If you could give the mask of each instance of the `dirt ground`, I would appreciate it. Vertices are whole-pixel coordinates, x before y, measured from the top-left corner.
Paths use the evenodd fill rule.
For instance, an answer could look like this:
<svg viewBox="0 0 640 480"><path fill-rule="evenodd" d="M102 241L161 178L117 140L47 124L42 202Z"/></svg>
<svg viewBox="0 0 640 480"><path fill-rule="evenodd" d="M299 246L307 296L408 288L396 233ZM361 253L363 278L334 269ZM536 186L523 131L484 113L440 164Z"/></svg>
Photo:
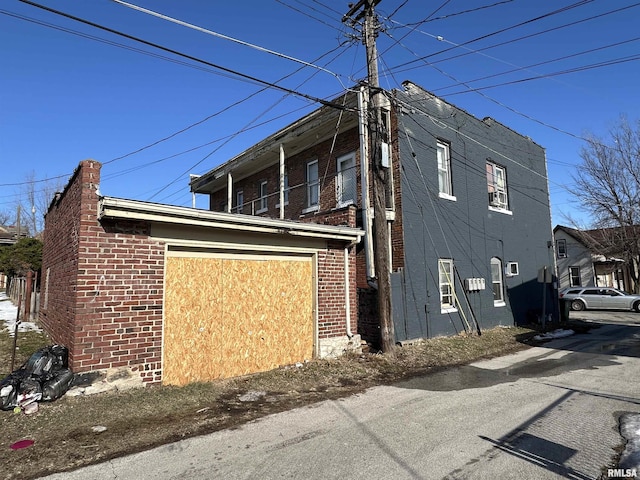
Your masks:
<svg viewBox="0 0 640 480"><path fill-rule="evenodd" d="M461 336L434 339L398 348L393 355L369 353L328 360L314 360L298 366L283 367L272 371L244 377L178 387L157 386L79 396L66 395L52 403L40 403L38 412L31 415L6 411L0 413L0 447L2 463L0 478L26 480L107 460L189 437L238 426L260 417L321 401L349 396L376 385L393 383L406 378L521 350L531 345L535 330L522 328L498 328L484 332L481 336ZM44 335L28 332L19 341L18 367L36 349L49 343ZM0 372L8 373L7 347L12 346L12 340L0 337ZM14 450L10 446L23 439L33 440L31 447Z"/></svg>

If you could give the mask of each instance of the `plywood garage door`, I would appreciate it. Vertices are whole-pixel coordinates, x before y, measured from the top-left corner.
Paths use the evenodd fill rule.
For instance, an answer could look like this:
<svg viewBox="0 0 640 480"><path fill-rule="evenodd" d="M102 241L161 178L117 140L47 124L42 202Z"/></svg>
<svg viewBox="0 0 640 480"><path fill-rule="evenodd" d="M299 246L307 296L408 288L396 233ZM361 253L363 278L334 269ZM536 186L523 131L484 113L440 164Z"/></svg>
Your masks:
<svg viewBox="0 0 640 480"><path fill-rule="evenodd" d="M163 352L163 383L177 385L242 375L271 369L313 357L314 342L314 286L312 257L232 255L186 256L183 252L170 254L166 262Z"/></svg>

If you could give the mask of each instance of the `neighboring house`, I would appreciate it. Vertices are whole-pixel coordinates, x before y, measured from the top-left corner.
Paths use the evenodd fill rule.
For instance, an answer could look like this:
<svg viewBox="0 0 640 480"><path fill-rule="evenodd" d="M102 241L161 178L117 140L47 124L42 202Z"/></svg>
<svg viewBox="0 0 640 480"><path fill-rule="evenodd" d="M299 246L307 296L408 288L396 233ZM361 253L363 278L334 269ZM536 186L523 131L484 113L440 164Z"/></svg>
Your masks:
<svg viewBox="0 0 640 480"><path fill-rule="evenodd" d="M27 233L24 228L20 231L17 226L0 226L0 246L7 245L12 245L17 242L19 238L23 238L27 236Z"/></svg>
<svg viewBox="0 0 640 480"><path fill-rule="evenodd" d="M382 118L385 126L382 155L389 166L386 215L391 235L392 302L396 341L401 341L452 334L475 329L475 321L485 328L535 320L542 310L543 294L553 298L552 289L537 282L539 270L546 266L553 272L554 262L545 151L538 144L490 118L480 120L408 81L403 91L386 92ZM350 91L333 103L346 106L344 112L326 105L279 131L191 182L191 192L208 195L211 210L334 224L341 222L343 209L356 207L357 213L351 226L362 228L366 233L357 255L358 333L371 342L379 341L374 292L370 282L375 276L372 240L372 199L369 146L366 127L366 90ZM552 302L547 301L548 311L553 311Z"/></svg>
<svg viewBox="0 0 640 480"><path fill-rule="evenodd" d="M55 196L46 215L43 239L42 288L39 321L53 340L69 348L69 365L74 372L124 369L145 383L182 384L248 374L319 357L338 355L349 349L360 350L360 338L355 333L356 292L355 275L355 247L365 232L354 228L268 219L99 196L100 163L88 160L82 162L63 191ZM351 224L355 208L344 210L344 223Z"/></svg>
<svg viewBox="0 0 640 480"><path fill-rule="evenodd" d="M617 288L624 291L632 288L633 283L630 277L627 263L623 260L624 256L620 251L616 252L615 243L612 247L611 235L616 229L612 228L606 229L578 230L558 224L554 229L555 245L559 283L559 288L579 286L596 286Z"/></svg>

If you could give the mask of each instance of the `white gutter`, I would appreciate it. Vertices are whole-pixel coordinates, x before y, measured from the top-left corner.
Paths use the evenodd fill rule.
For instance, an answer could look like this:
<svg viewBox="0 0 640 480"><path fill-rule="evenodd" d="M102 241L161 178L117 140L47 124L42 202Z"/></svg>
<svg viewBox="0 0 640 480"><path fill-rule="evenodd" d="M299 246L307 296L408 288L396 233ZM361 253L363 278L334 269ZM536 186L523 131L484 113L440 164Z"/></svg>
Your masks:
<svg viewBox="0 0 640 480"><path fill-rule="evenodd" d="M241 215L138 201L109 197L101 197L98 206L98 219L119 219L140 220L167 224L197 226L258 233L281 234L285 233L297 236L339 240L358 243L364 234L362 230L356 228L297 222L245 215Z"/></svg>
<svg viewBox="0 0 640 480"><path fill-rule="evenodd" d="M358 109L359 113L358 120L360 143L361 179L362 212L364 229L365 229L364 244L366 271L366 278L369 279L375 278L375 269L373 261L373 242L369 190L369 143L367 126L367 108L365 105L364 92L366 87L362 86L358 92Z"/></svg>

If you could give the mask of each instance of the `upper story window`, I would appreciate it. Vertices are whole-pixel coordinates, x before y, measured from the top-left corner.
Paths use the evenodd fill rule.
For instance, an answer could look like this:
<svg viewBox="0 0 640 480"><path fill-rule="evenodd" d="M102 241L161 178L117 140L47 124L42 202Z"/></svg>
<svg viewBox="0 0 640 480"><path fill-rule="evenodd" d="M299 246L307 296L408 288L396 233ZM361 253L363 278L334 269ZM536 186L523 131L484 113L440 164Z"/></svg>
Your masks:
<svg viewBox="0 0 640 480"><path fill-rule="evenodd" d="M307 163L306 173L307 185L307 208L317 208L319 204L319 183L318 166L318 162L319 161L315 160Z"/></svg>
<svg viewBox="0 0 640 480"><path fill-rule="evenodd" d="M494 306L502 306L506 305L504 298L504 289L503 272L502 261L497 257L493 257L491 260L491 266L492 286L493 294Z"/></svg>
<svg viewBox="0 0 640 480"><path fill-rule="evenodd" d="M489 201L489 206L499 210L508 211L509 207L507 191L506 169L503 167L491 162L487 162L486 167L487 182Z"/></svg>
<svg viewBox="0 0 640 480"><path fill-rule="evenodd" d="M560 239L556 240L556 249L557 257L560 258L565 258L569 255L567 255L567 250L566 239Z"/></svg>
<svg viewBox="0 0 640 480"><path fill-rule="evenodd" d="M336 182L337 204L340 207L355 203L357 196L357 184L355 158L355 154L352 153L338 158L337 161L337 175Z"/></svg>
<svg viewBox="0 0 640 480"><path fill-rule="evenodd" d="M233 210L234 213L243 213L244 197L243 190L238 190L236 193L236 204Z"/></svg>
<svg viewBox="0 0 640 480"><path fill-rule="evenodd" d="M441 312L445 313L452 311L456 311L455 302L455 292L453 263L453 259L439 259L438 262L440 296Z"/></svg>
<svg viewBox="0 0 640 480"><path fill-rule="evenodd" d="M453 199L452 177L451 170L450 145L441 141L437 141L437 155L438 179L439 193L441 197Z"/></svg>
<svg viewBox="0 0 640 480"><path fill-rule="evenodd" d="M268 196L267 191L268 181L262 181L259 186L259 196L258 209L256 213L262 213L268 210Z"/></svg>

